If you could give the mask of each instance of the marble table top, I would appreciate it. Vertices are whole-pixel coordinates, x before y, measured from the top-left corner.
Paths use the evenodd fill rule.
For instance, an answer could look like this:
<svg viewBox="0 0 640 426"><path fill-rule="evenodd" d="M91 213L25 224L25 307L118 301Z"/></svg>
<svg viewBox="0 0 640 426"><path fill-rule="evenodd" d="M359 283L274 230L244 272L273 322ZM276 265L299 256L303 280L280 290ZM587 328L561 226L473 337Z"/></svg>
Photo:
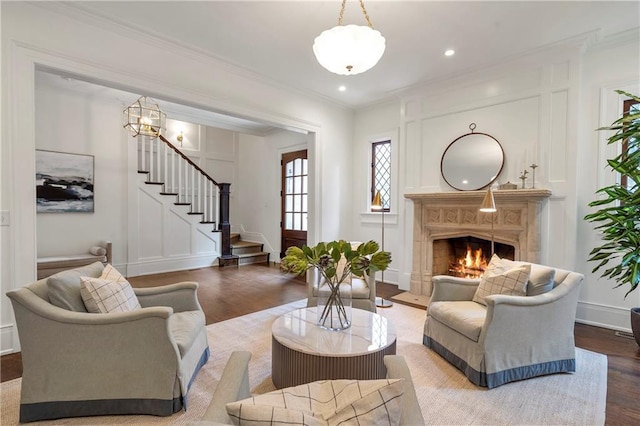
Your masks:
<svg viewBox="0 0 640 426"><path fill-rule="evenodd" d="M381 315L360 309L352 309L352 326L345 330L337 331L326 330L317 325L317 316L315 307L296 310L282 315L275 320L272 326L272 336L281 344L293 350L314 355L329 356L351 356L364 355L376 352L389 346L397 339L395 329L391 322Z"/></svg>

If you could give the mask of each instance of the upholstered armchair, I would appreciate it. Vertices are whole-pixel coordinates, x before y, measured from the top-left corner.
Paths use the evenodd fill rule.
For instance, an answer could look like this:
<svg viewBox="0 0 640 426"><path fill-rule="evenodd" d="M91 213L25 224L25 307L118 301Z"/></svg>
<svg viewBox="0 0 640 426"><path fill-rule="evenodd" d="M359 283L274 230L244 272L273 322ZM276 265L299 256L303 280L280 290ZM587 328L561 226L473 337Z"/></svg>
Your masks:
<svg viewBox="0 0 640 426"><path fill-rule="evenodd" d="M226 404L251 397L248 370L251 353L244 351L235 351L231 355L224 369L219 382L213 394L212 399L201 421L195 422L191 425L216 425L233 424L228 414ZM384 362L387 369L387 379L404 379L400 423L398 424L416 426L425 424L416 394L410 371L403 357L396 355L384 356Z"/></svg>
<svg viewBox="0 0 640 426"><path fill-rule="evenodd" d="M12 302L21 345L23 368L20 413L20 422L68 417L121 414L145 414L168 416L186 406L189 385L201 367L208 359L209 353L204 316L196 296L197 282L185 282L154 288L133 289L142 308L127 312L105 313L88 313L82 304L79 291L80 276L99 278L104 266L99 262L90 265L62 272L7 293ZM53 279L64 285L71 304L65 308L53 304L54 291L48 288L47 281Z"/></svg>
<svg viewBox="0 0 640 426"><path fill-rule="evenodd" d="M580 286L585 276L578 273L531 263L531 272L524 295L491 294L484 297L486 306L473 300L481 279L467 279L444 276L433 276L434 290L427 309L427 317L424 327L424 345L435 351L463 372L473 384L492 388L510 382L548 374L575 371L574 323Z"/></svg>

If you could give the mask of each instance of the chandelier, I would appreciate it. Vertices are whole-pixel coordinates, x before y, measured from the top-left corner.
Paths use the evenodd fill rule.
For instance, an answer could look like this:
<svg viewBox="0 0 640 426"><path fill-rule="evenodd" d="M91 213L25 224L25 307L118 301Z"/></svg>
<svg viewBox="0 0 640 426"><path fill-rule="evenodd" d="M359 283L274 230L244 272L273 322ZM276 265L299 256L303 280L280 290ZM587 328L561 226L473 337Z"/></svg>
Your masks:
<svg viewBox="0 0 640 426"><path fill-rule="evenodd" d="M334 73L342 75L355 75L366 71L375 66L382 56L385 49L385 39L378 30L374 30L364 5L363 0L359 0L361 8L368 26L349 25L343 26L343 16L345 8L346 0L343 0L338 22L338 25L328 30L323 31L314 41L313 50L317 60L326 69Z"/></svg>
<svg viewBox="0 0 640 426"><path fill-rule="evenodd" d="M159 105L152 99L143 95L134 103L123 111L124 115L124 128L129 130L133 137L140 135L147 136L154 138L159 136L166 128L166 114L160 110Z"/></svg>

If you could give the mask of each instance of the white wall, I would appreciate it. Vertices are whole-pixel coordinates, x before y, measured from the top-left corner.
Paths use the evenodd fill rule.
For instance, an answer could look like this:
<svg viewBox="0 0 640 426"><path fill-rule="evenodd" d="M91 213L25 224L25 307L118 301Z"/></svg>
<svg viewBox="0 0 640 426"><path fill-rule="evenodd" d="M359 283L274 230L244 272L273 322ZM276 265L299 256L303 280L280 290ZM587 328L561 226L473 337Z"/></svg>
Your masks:
<svg viewBox="0 0 640 426"><path fill-rule="evenodd" d="M37 253L39 257L86 253L90 247L102 240L110 240L113 244L113 263L118 268L127 261L127 135L119 127L108 124L122 119L122 107L117 102L94 96L71 91L39 82L35 87L35 144L37 149L94 156L94 213L38 213L36 217Z"/></svg>
<svg viewBox="0 0 640 426"><path fill-rule="evenodd" d="M352 195L354 214L351 219L352 227L348 236L350 241L365 241L374 240L382 244L382 215L371 211L371 162L372 156L371 143L384 140L391 140L392 146L392 170L390 212L384 214L384 250L392 252L392 263L385 272L384 282L398 283L401 266L405 260L405 251L397 249L403 245L402 223L399 219L399 210L404 202L402 187L402 174L400 168L403 164L398 160L402 154L404 145L399 138L399 125L401 114L400 102L389 102L357 112L354 129L355 141L352 168L358 172L353 175ZM382 279L380 272L376 279Z"/></svg>
<svg viewBox="0 0 640 426"><path fill-rule="evenodd" d="M606 161L619 153L619 144L607 145L607 138L613 133L606 131L595 131L598 127L611 125L622 113L622 103L623 97L614 92L617 88L636 95L640 95L640 51L638 30L620 36L587 52L584 58L583 77L581 88L580 131L580 149L578 153L578 213L578 236L576 246L577 256L576 269L584 272L586 276L585 284L582 289L578 315L580 319L589 324L609 326L618 329L629 330L629 308L640 306L640 291L637 290L624 298L629 286L612 289L617 284L613 280L599 278L603 269L595 273L590 272L596 263L587 261L588 255L591 249L602 244L599 233L593 230L593 224L579 219L596 210L588 207L588 203L596 199L595 193L597 189L616 183L617 177L608 167Z"/></svg>
<svg viewBox="0 0 640 426"><path fill-rule="evenodd" d="M90 16L59 3L1 2L2 103L2 157L1 210L8 210L11 215L11 226L2 228L2 293L24 285L35 279L35 260L37 256L35 200L35 85L34 74L36 66L58 69L106 85L206 109L251 118L278 126L305 129L316 134L309 146L313 171L311 184L314 189L309 227L311 240L335 238L347 227L351 212L349 190L342 184L350 178L352 113L341 106L259 81L246 72L200 54ZM3 352L16 350L19 346L7 297L3 298L1 323ZM119 128L122 121L118 118L114 127Z"/></svg>
<svg viewBox="0 0 640 426"><path fill-rule="evenodd" d="M611 106L602 106L601 90L611 90L622 84L638 93L639 49L637 31L612 40L607 40L585 52L586 43L556 46L499 66L428 85L421 89L409 91L397 102L357 111L355 123L354 188L354 212L366 211L370 187L369 144L380 134L394 134L399 128L399 139L392 152L400 161L392 176L398 184L399 202L389 216L397 215L397 224L386 225L386 249L392 252L394 261L385 280L397 282L401 289L408 290L412 264L413 214L411 201L404 201L401 196L406 193L453 191L440 176L440 159L449 143L469 131L469 123L477 123L476 131L491 134L503 145L506 161L498 182L522 183L517 176L534 161L540 166L536 171L536 188L550 189L553 195L544 205L541 218L543 226L542 261L547 264L585 273L586 279L582 290L578 315L580 321L621 329L629 329L628 307L638 305L640 294L636 293L623 302L621 292L611 292L609 283L596 282L585 259L589 249L598 239L582 218L596 188L596 179L601 181L604 162L593 129L611 122L617 115L617 98ZM368 221L369 214L354 218L354 234L358 239L379 238L379 230ZM612 118L602 121L602 115Z"/></svg>

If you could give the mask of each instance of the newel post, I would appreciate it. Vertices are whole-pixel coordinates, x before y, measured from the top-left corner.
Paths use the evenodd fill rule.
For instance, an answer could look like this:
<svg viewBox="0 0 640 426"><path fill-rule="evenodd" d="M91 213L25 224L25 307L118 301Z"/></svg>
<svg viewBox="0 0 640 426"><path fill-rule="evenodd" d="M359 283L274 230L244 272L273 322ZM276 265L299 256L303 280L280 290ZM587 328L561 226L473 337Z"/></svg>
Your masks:
<svg viewBox="0 0 640 426"><path fill-rule="evenodd" d="M219 229L222 235L222 245L221 256L219 260L219 265L221 266L237 264L237 256L232 255L230 236L230 230L231 226L229 220L229 209L230 205L229 201L230 189L230 183L219 183L220 199L220 206Z"/></svg>

